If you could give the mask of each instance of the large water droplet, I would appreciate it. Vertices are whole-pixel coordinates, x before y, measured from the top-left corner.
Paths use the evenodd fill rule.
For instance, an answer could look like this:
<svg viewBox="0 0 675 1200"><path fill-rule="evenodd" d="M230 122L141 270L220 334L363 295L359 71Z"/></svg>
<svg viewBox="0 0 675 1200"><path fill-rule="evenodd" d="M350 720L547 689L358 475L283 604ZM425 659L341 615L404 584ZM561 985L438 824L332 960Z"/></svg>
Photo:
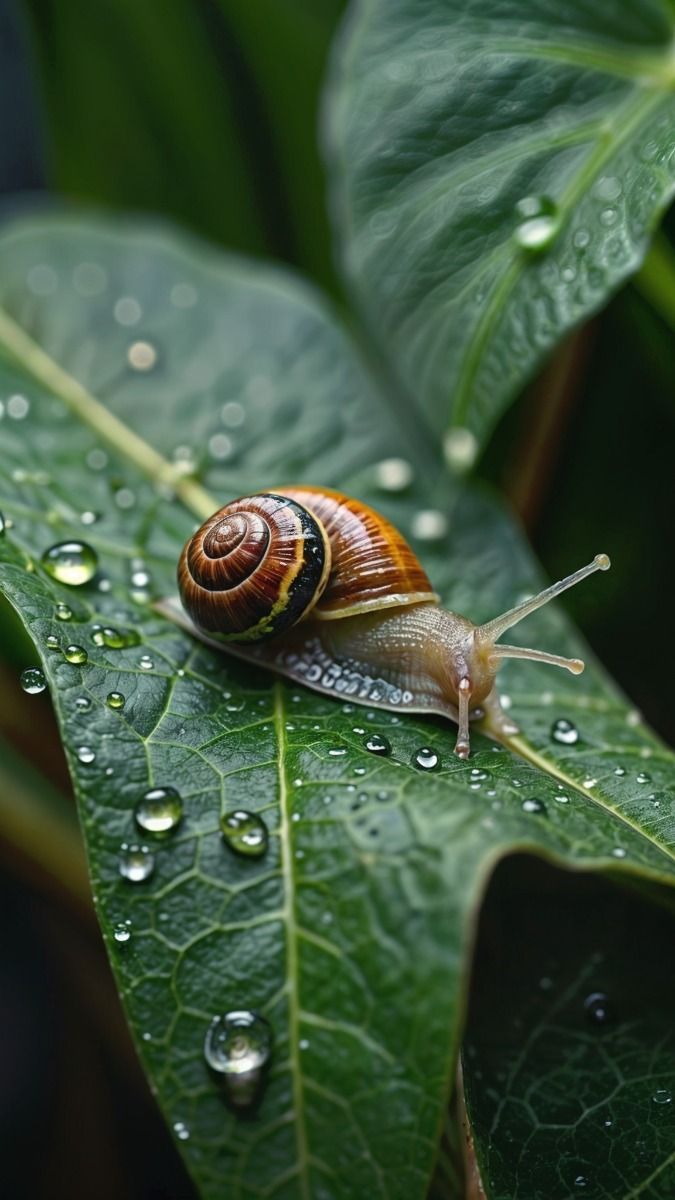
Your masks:
<svg viewBox="0 0 675 1200"><path fill-rule="evenodd" d="M365 748L372 754L383 757L389 755L391 751L391 746L387 738L376 733L372 733L365 739Z"/></svg>
<svg viewBox="0 0 675 1200"><path fill-rule="evenodd" d="M575 745L579 739L579 733L576 727L572 722L565 718L559 718L553 724L551 728L551 736L555 742L565 745Z"/></svg>
<svg viewBox="0 0 675 1200"><path fill-rule="evenodd" d="M525 799L522 803L522 810L528 813L541 814L546 813L546 806L542 799L536 798Z"/></svg>
<svg viewBox="0 0 675 1200"><path fill-rule="evenodd" d="M129 926L126 922L120 922L113 927L113 938L117 943L122 944L129 942L131 935L131 930Z"/></svg>
<svg viewBox="0 0 675 1200"><path fill-rule="evenodd" d="M610 1001L605 993L601 992L592 992L584 999L584 1008L587 1019L591 1024L600 1026L611 1023L614 1019L615 1015Z"/></svg>
<svg viewBox="0 0 675 1200"><path fill-rule="evenodd" d="M44 552L41 561L48 574L59 582L71 586L80 586L89 582L95 574L98 564L98 558L93 548L84 542L76 541L68 541L54 544Z"/></svg>
<svg viewBox="0 0 675 1200"><path fill-rule="evenodd" d="M68 662L78 665L86 664L88 660L88 654L86 649L76 644L69 644L64 651L64 656Z"/></svg>
<svg viewBox="0 0 675 1200"><path fill-rule="evenodd" d="M440 760L439 756L431 747L421 747L413 754L413 765L420 769L428 771L434 770L438 767Z"/></svg>
<svg viewBox="0 0 675 1200"><path fill-rule="evenodd" d="M178 825L183 815L183 805L179 793L173 787L157 787L147 791L137 805L134 811L134 817L137 825L145 832L160 836L172 832Z"/></svg>
<svg viewBox="0 0 675 1200"><path fill-rule="evenodd" d="M55 618L64 622L70 621L72 618L72 611L68 605L64 603L58 603L55 608Z"/></svg>
<svg viewBox="0 0 675 1200"><path fill-rule="evenodd" d="M653 1102L659 1105L669 1105L672 1101L672 1094L668 1089L660 1088L654 1092L652 1099Z"/></svg>
<svg viewBox="0 0 675 1200"><path fill-rule="evenodd" d="M527 196L520 200L516 206L516 212L518 220L514 236L519 246L531 253L540 253L549 247L557 233L559 225L559 219L556 204L547 196Z"/></svg>
<svg viewBox="0 0 675 1200"><path fill-rule="evenodd" d="M126 699L123 693L115 691L112 691L107 694L106 701L108 707L118 710L123 709Z"/></svg>
<svg viewBox="0 0 675 1200"><path fill-rule="evenodd" d="M60 645L58 637L50 633L45 640L45 644L47 648L51 650L55 650L60 649Z"/></svg>
<svg viewBox="0 0 675 1200"><path fill-rule="evenodd" d="M272 1050L272 1031L267 1021L258 1014L249 1010L232 1011L213 1019L207 1031L204 1043L204 1057L209 1068L223 1079L231 1102L237 1106L249 1105L255 1096L265 1067L269 1061Z"/></svg>
<svg viewBox="0 0 675 1200"><path fill-rule="evenodd" d="M22 673L20 679L21 686L24 691L29 694L38 694L44 691L46 687L46 682L45 677L41 669L37 668L26 668Z"/></svg>
<svg viewBox="0 0 675 1200"><path fill-rule="evenodd" d="M76 749L77 756L80 762L86 765L88 765L94 762L96 757L95 752L92 748L86 745L81 745Z"/></svg>
<svg viewBox="0 0 675 1200"><path fill-rule="evenodd" d="M151 876L155 865L154 855L145 847L141 846L124 844L121 849L118 865L119 872L122 877L132 883L143 882Z"/></svg>
<svg viewBox="0 0 675 1200"><path fill-rule="evenodd" d="M227 845L238 854L247 857L258 858L265 854L268 847L269 836L267 828L263 820L255 814L244 810L239 810L221 815L220 826L223 837Z"/></svg>

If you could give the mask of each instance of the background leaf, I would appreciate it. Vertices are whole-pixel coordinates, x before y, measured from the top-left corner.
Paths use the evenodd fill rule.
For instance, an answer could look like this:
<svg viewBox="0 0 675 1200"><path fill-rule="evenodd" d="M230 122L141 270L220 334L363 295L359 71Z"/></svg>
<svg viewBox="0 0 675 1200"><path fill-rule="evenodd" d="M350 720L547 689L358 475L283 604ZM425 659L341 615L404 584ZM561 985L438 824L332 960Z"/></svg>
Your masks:
<svg viewBox="0 0 675 1200"><path fill-rule="evenodd" d="M659 0L619 4L606 0L591 6L579 0L561 7L544 0L502 2L363 0L351 10L326 101L327 153L332 173L335 218L342 244L344 265L362 310L383 348L436 430L457 426L447 445L449 459L459 466L469 465L506 405L542 357L566 331L593 312L642 260L650 233L673 192L675 136L671 7Z"/></svg>
<svg viewBox="0 0 675 1200"><path fill-rule="evenodd" d="M526 735L520 758L477 737L469 764L454 759L450 725L352 707L286 687L194 642L153 612L146 596L171 592L176 558L197 511L249 488L274 487L290 477L341 487L378 505L413 539L447 603L479 620L533 587L533 571L518 534L488 495L452 486L408 414L395 424L346 339L316 296L278 272L259 270L149 227L43 219L12 225L0 244L0 277L7 317L0 318L3 351L2 508L13 524L0 542L2 585L32 635L48 677L79 799L99 914L141 1057L203 1195L251 1196L267 1188L282 1196L377 1194L408 1199L425 1193L451 1085L476 908L495 862L515 849L527 849L557 863L637 879L672 879L672 759L595 669L569 684L546 675L551 691L536 690L537 668L511 662L503 678ZM235 1007L262 1010L274 1028L276 1053L256 1120L242 1120L227 1109L203 1062L202 1044L211 1016ZM185 817L172 839L154 846L155 872L134 885L119 877L120 845L138 838L132 813L149 785L179 788ZM52 542L79 534L98 550L99 570L89 586L69 590L45 576L38 557ZM261 812L270 830L270 853L258 862L236 859L222 843L218 823L221 807ZM569 654L579 643L559 612L542 611L528 625L527 636ZM139 642L120 649L95 645L93 622L135 633ZM148 441L145 450L113 427L102 443L104 416L91 395ZM564 747L550 733L559 716L573 717L580 738ZM376 730L390 738L392 755L377 758L365 750L366 733ZM439 770L422 773L413 762L424 743L439 755ZM70 643L87 649L86 664L71 663L61 652ZM106 703L111 690L125 695L122 710ZM68 603L71 620L57 619L57 603Z"/></svg>

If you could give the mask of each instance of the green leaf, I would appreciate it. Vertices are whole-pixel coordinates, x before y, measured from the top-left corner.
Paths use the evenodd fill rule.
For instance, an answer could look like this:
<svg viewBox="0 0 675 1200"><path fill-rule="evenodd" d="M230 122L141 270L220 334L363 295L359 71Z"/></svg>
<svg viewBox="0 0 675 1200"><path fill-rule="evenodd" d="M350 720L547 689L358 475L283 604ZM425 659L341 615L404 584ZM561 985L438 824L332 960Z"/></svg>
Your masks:
<svg viewBox="0 0 675 1200"><path fill-rule="evenodd" d="M672 7L663 0L553 4L545 0L430 1L422 6L414 0L362 0L354 6L339 48L325 106L327 154L333 177L334 216L343 247L343 262L362 310L383 349L436 430L451 428L447 457L458 466L469 466L504 408L549 348L568 330L594 311L643 260L651 230L673 193L675 178L675 68Z"/></svg>
<svg viewBox="0 0 675 1200"><path fill-rule="evenodd" d="M675 1000L675 976L672 959L672 914L596 880L577 881L572 889L569 878L514 859L496 874L483 912L463 1057L463 1074L474 1147L489 1200L509 1200L521 1194L531 1200L566 1200L576 1194L595 1200L606 1197L637 1197L664 1200L675 1193L675 1033L672 1016Z"/></svg>
<svg viewBox="0 0 675 1200"><path fill-rule="evenodd" d="M423 1196L433 1168L453 1076L477 906L495 863L518 848L576 869L601 870L623 879L672 881L672 759L595 666L569 684L532 665L510 662L503 683L526 734L511 752L475 735L471 761L456 760L450 724L361 708L292 688L196 642L155 613L146 597L172 593L177 556L198 515L235 494L298 480L340 487L379 506L411 537L448 605L477 619L496 614L536 581L519 534L489 494L453 488L410 414L395 421L348 341L319 297L281 273L218 257L213 250L148 226L55 218L15 223L0 240L2 421L0 506L13 525L0 540L0 583L34 640L47 676L77 792L101 923L141 1058L203 1196L342 1197L371 1194L408 1200ZM244 1008L261 1012L273 1028L275 1052L256 1113L241 1116L229 1108L203 1060L203 1040L213 1015ZM182 794L184 819L173 835L153 845L155 870L144 882L119 877L120 845L141 840L132 815L147 788L171 786ZM40 557L52 543L82 536L98 552L99 570L90 583L68 589L45 573ZM241 807L262 815L270 832L269 852L261 860L238 858L222 843L218 817ZM543 610L531 619L526 636L565 653L579 653L578 639L560 612ZM561 715L576 722L580 738L571 746L552 740L551 725ZM95 623L121 630L132 644L119 649L95 644ZM378 758L364 748L372 730L390 739L392 755ZM422 772L413 761L424 744L439 754L439 770ZM68 661L62 650L71 643L87 650L86 664ZM106 703L111 691L124 694L122 709ZM73 618L58 620L57 604L68 604ZM124 926L132 936L117 943L113 931Z"/></svg>

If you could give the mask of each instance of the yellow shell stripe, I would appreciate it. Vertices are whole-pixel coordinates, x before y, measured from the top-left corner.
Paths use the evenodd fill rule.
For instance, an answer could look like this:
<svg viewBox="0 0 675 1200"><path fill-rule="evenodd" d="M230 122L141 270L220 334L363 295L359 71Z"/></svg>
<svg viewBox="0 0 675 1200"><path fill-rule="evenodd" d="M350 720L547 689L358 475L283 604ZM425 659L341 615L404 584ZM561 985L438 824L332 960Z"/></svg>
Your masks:
<svg viewBox="0 0 675 1200"><path fill-rule="evenodd" d="M271 610L251 629L236 635L236 639L228 636L227 641L234 640L241 642L260 639L270 633L279 618L287 609L291 596L291 590L302 570L305 563L304 532L301 516L296 515L298 537L294 540L295 552L294 557L278 586L278 596ZM323 569L319 582L315 587L314 593L298 618L300 622L314 607L326 586L331 568L331 558L330 543L323 523L314 514L307 512L307 516L318 528L323 542L325 554ZM261 567L270 551L271 542L261 563Z"/></svg>

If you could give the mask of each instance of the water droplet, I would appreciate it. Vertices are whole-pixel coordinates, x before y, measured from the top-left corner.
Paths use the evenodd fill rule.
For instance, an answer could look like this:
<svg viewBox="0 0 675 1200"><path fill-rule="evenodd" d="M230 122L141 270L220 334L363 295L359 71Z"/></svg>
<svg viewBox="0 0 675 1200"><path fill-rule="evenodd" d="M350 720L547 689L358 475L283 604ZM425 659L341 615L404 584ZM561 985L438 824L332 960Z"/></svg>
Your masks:
<svg viewBox="0 0 675 1200"><path fill-rule="evenodd" d="M75 704L76 709L80 712L88 712L92 706L92 702L90 698L85 696L76 697Z"/></svg>
<svg viewBox="0 0 675 1200"><path fill-rule="evenodd" d="M524 812L539 814L544 814L546 811L546 805L540 798L527 798L522 803L522 808Z"/></svg>
<svg viewBox="0 0 675 1200"><path fill-rule="evenodd" d="M621 847L615 847L612 851L613 856L618 859L622 859L626 857L626 850Z"/></svg>
<svg viewBox="0 0 675 1200"><path fill-rule="evenodd" d="M555 742L565 745L575 745L579 739L579 733L576 727L572 722L565 718L559 718L553 724L551 728L551 736Z"/></svg>
<svg viewBox="0 0 675 1200"><path fill-rule="evenodd" d="M175 1121L173 1124L173 1129L177 1138L182 1141L189 1140L190 1136L190 1131L183 1121Z"/></svg>
<svg viewBox="0 0 675 1200"><path fill-rule="evenodd" d="M222 815L220 821L221 832L226 843L231 849L242 856L258 858L265 854L268 847L269 836L267 828L262 818L250 812L243 810L238 810L233 812Z"/></svg>
<svg viewBox="0 0 675 1200"><path fill-rule="evenodd" d="M584 1010L588 1021L594 1025L605 1025L610 1023L616 1018L611 1003L605 993L601 992L591 992L584 1000Z"/></svg>
<svg viewBox="0 0 675 1200"><path fill-rule="evenodd" d="M346 756L347 752L346 748L338 747L336 748L330 748L328 751L328 755L332 757L341 757Z"/></svg>
<svg viewBox="0 0 675 1200"><path fill-rule="evenodd" d="M569 797L564 794L559 794L555 796L556 802L563 804L569 803Z"/></svg>
<svg viewBox="0 0 675 1200"><path fill-rule="evenodd" d="M152 659L147 655L143 655L139 661L139 665L142 670L150 670L154 668L154 663Z"/></svg>
<svg viewBox="0 0 675 1200"><path fill-rule="evenodd" d="M232 456L233 446L232 440L226 433L218 432L212 435L208 441L208 450L211 457L217 461L224 461Z"/></svg>
<svg viewBox="0 0 675 1200"><path fill-rule="evenodd" d="M669 1105L672 1101L672 1095L670 1091L661 1087L655 1091L652 1097L652 1101L656 1104L661 1105Z"/></svg>
<svg viewBox="0 0 675 1200"><path fill-rule="evenodd" d="M92 640L96 645L100 647L104 646L111 649L121 649L128 645L129 642L126 635L115 628L109 627L101 627L93 629Z"/></svg>
<svg viewBox="0 0 675 1200"><path fill-rule="evenodd" d="M412 761L415 766L420 769L430 771L435 769L439 766L440 759L439 755L430 747L421 747L414 753Z"/></svg>
<svg viewBox="0 0 675 1200"><path fill-rule="evenodd" d="M144 846L124 844L121 848L121 852L118 864L119 874L125 879L132 883L143 882L151 876L155 865L154 855Z"/></svg>
<svg viewBox="0 0 675 1200"><path fill-rule="evenodd" d="M574 1182L575 1186L581 1188L586 1188L588 1181L584 1175L580 1175L576 1176Z"/></svg>
<svg viewBox="0 0 675 1200"><path fill-rule="evenodd" d="M364 743L366 750L373 754L380 756L386 756L390 754L391 750L391 746L387 738L374 732L368 736Z"/></svg>
<svg viewBox="0 0 675 1200"><path fill-rule="evenodd" d="M136 499L135 493L129 487L119 487L114 494L114 500L117 507L123 510L129 510L135 505Z"/></svg>
<svg viewBox="0 0 675 1200"><path fill-rule="evenodd" d="M603 176L595 184L593 188L593 194L600 199L606 201L616 201L620 196L622 192L622 186L621 182L617 177L611 176Z"/></svg>
<svg viewBox="0 0 675 1200"><path fill-rule="evenodd" d="M580 250L585 250L591 241L590 234L587 230L582 228L576 231L573 238L574 247Z"/></svg>
<svg viewBox="0 0 675 1200"><path fill-rule="evenodd" d="M154 345L147 341L139 340L131 343L127 352L127 359L130 366L135 370L142 372L150 371L156 365L157 359L157 351Z"/></svg>
<svg viewBox="0 0 675 1200"><path fill-rule="evenodd" d="M8 416L16 420L23 420L28 414L30 407L29 401L25 396L18 394L14 394L7 399L6 408Z"/></svg>
<svg viewBox="0 0 675 1200"><path fill-rule="evenodd" d="M614 771L615 776L619 777L623 777L626 773L625 768L618 766Z"/></svg>
<svg viewBox="0 0 675 1200"><path fill-rule="evenodd" d="M183 813L183 804L179 793L172 786L154 788L147 791L137 805L134 811L134 816L137 826L145 832L160 836L172 832L180 823Z"/></svg>
<svg viewBox="0 0 675 1200"><path fill-rule="evenodd" d="M68 662L78 665L86 664L88 660L88 654L86 649L76 644L69 644L64 651L64 656Z"/></svg>
<svg viewBox="0 0 675 1200"><path fill-rule="evenodd" d="M72 612L68 605L64 603L57 603L55 610L55 618L61 621L70 621L72 618Z"/></svg>
<svg viewBox="0 0 675 1200"><path fill-rule="evenodd" d="M594 787L597 783L597 779L593 777L589 777L583 780L582 786L587 789Z"/></svg>
<svg viewBox="0 0 675 1200"><path fill-rule="evenodd" d="M120 922L113 927L113 936L115 941L120 944L124 944L130 941L131 935L130 927L124 922Z"/></svg>
<svg viewBox="0 0 675 1200"><path fill-rule="evenodd" d="M80 520L82 524L87 526L92 525L100 519L100 515L92 510L85 510L80 515Z"/></svg>
<svg viewBox="0 0 675 1200"><path fill-rule="evenodd" d="M106 702L109 707L113 709L119 710L124 707L126 698L121 692L113 691L107 693Z"/></svg>
<svg viewBox="0 0 675 1200"><path fill-rule="evenodd" d="M426 541L436 541L441 539L446 535L448 528L448 522L444 513L439 510L425 509L417 512L413 517L411 527L412 535L419 540Z"/></svg>
<svg viewBox="0 0 675 1200"><path fill-rule="evenodd" d="M413 479L413 469L410 463L402 458L388 458L378 463L375 469L376 484L384 491L393 492L402 491L409 487Z"/></svg>
<svg viewBox="0 0 675 1200"><path fill-rule="evenodd" d="M89 765L95 761L95 751L90 747L86 745L81 745L76 749L77 756L80 762L86 765Z"/></svg>
<svg viewBox="0 0 675 1200"><path fill-rule="evenodd" d="M637 782L640 784L645 784L651 782L651 776L646 772L642 771L637 774Z"/></svg>
<svg viewBox="0 0 675 1200"><path fill-rule="evenodd" d="M204 1057L209 1068L224 1079L231 1102L238 1106L248 1105L253 1100L264 1069L270 1058L272 1050L272 1031L267 1021L258 1014L248 1010L229 1012L213 1019L207 1031L204 1044Z"/></svg>
<svg viewBox="0 0 675 1200"><path fill-rule="evenodd" d="M38 694L44 691L46 687L46 682L45 677L41 669L37 668L27 668L21 674L20 681L23 691L29 694Z"/></svg>
<svg viewBox="0 0 675 1200"><path fill-rule="evenodd" d="M538 253L548 248L558 231L559 220L556 204L547 196L527 196L520 200L516 206L518 224L515 230L515 239L519 246L531 253Z"/></svg>
<svg viewBox="0 0 675 1200"><path fill-rule="evenodd" d="M89 451L86 457L86 462L91 470L99 471L104 469L108 463L108 455L103 449L96 447Z"/></svg>
<svg viewBox="0 0 675 1200"><path fill-rule="evenodd" d="M45 641L46 647L51 650L61 649L60 648L59 638L55 635L51 634L47 636Z"/></svg>
<svg viewBox="0 0 675 1200"><path fill-rule="evenodd" d="M142 314L142 309L136 298L125 296L117 300L113 310L115 319L118 323L124 326L131 326L137 323L140 319Z"/></svg>
<svg viewBox="0 0 675 1200"><path fill-rule="evenodd" d="M447 431L443 440L443 451L447 464L454 472L461 473L469 470L473 465L477 457L479 447L475 436L469 429L457 426Z"/></svg>
<svg viewBox="0 0 675 1200"><path fill-rule="evenodd" d="M48 574L59 582L71 586L80 586L89 582L95 574L98 564L96 552L88 544L78 541L66 541L52 546L43 553L41 561Z"/></svg>

